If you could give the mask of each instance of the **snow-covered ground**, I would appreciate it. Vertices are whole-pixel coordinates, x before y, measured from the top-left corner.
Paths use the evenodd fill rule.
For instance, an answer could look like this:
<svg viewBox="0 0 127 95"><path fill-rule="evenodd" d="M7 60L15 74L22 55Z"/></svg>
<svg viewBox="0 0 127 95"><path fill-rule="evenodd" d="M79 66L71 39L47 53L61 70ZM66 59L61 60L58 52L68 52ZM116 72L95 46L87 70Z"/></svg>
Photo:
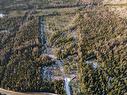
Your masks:
<svg viewBox="0 0 127 95"><path fill-rule="evenodd" d="M3 18L5 15L6 14L0 13L0 18Z"/></svg>

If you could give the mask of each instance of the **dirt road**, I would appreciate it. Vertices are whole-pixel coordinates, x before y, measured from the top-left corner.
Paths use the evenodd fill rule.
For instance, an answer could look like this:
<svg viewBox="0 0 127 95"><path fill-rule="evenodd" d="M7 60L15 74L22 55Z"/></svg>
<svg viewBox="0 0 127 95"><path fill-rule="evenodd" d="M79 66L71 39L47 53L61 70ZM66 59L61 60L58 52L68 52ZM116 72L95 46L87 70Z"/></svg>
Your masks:
<svg viewBox="0 0 127 95"><path fill-rule="evenodd" d="M58 95L56 94L44 93L28 93L30 94L16 92L11 91L0 88L0 95Z"/></svg>

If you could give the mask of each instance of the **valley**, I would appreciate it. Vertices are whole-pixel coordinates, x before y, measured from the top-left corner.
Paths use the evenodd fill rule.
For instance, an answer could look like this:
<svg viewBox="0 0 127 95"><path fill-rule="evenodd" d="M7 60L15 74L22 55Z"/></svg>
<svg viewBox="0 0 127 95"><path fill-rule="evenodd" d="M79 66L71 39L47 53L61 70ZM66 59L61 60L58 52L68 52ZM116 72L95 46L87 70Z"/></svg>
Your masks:
<svg viewBox="0 0 127 95"><path fill-rule="evenodd" d="M99 2L90 0L49 0L42 3L40 0L33 1L27 0L28 1L20 0L14 0L14 2L8 1L8 3L0 1L3 5L3 7L0 6L1 13L0 18L0 83L0 93L10 95L53 95L57 94L62 95L124 95L127 91L127 50L127 24L126 15L118 16L119 11L116 11L120 9L111 10L112 7L120 6L124 7L127 5L119 2L115 4L113 4L110 2L100 5L103 2ZM22 4L19 9L18 4ZM1 10L5 8L5 11ZM6 5L10 4L10 6Z"/></svg>

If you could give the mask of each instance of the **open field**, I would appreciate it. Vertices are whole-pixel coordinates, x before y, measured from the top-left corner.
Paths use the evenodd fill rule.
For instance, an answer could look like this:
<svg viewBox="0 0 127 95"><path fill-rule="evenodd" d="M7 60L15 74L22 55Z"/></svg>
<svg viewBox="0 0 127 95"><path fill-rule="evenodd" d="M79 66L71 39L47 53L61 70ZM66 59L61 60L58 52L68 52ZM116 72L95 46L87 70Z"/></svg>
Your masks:
<svg viewBox="0 0 127 95"><path fill-rule="evenodd" d="M62 7L57 7L49 8L41 9L37 9L27 10L29 9L25 10L13 10L8 12L8 16L11 17L23 16L26 14L24 13L31 12L32 12L32 15L36 16L49 15L53 15L51 14L56 15L71 14L72 14L79 10L84 9L90 9L95 7L96 5L97 4L89 3L91 4L86 4L78 6L74 6Z"/></svg>
<svg viewBox="0 0 127 95"><path fill-rule="evenodd" d="M41 10L41 9L35 11L35 13L32 13L36 16L44 15L53 14L58 14L65 13L63 14L71 13L69 14L73 13L81 7L75 7L73 8L62 8L58 9L58 8L49 9L45 9ZM25 14L28 10L23 10L21 11L12 11L7 15L10 17L24 16Z"/></svg>

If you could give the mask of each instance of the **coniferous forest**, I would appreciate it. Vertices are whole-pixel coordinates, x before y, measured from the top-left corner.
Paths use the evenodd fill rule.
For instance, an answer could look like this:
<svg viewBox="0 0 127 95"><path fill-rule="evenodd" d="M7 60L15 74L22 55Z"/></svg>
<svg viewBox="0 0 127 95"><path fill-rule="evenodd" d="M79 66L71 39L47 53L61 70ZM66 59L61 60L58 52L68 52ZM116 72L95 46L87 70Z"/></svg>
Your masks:
<svg viewBox="0 0 127 95"><path fill-rule="evenodd" d="M111 11L111 5L109 6L105 4L101 1L93 0L0 0L0 14L6 14L0 17L0 88L13 91L26 93L39 92L53 93L61 95L126 95L127 91L127 20L125 16L123 17L119 16L116 11ZM0 89L0 94L3 93ZM116 6L121 6L117 4Z"/></svg>

